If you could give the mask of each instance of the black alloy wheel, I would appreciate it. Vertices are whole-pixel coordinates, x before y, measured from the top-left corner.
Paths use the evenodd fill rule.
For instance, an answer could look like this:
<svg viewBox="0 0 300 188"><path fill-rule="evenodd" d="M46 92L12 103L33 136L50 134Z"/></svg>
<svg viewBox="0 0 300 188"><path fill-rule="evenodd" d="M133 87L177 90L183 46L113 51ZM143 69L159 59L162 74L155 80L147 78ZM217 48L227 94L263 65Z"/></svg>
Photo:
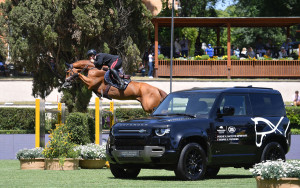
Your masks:
<svg viewBox="0 0 300 188"><path fill-rule="evenodd" d="M285 161L285 153L283 149L279 143L275 142L271 142L266 145L262 153L261 160L261 161L265 161L269 160L273 161L276 160L281 159Z"/></svg>
<svg viewBox="0 0 300 188"><path fill-rule="evenodd" d="M196 180L203 179L205 174L206 166L207 162L206 161L206 156L205 152L199 144L195 143L189 143L182 149L178 163L176 170L174 171L177 177L182 180Z"/></svg>

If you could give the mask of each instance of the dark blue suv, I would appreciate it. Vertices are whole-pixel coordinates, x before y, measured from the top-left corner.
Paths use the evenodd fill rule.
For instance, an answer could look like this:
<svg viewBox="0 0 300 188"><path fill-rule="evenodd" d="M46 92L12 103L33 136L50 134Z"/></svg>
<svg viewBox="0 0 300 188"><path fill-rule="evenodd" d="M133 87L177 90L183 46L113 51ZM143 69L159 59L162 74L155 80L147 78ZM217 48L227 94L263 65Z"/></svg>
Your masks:
<svg viewBox="0 0 300 188"><path fill-rule="evenodd" d="M219 171L220 167L241 167L248 168L260 161L281 159L285 160L285 155L289 150L291 138L289 124L281 94L276 90L268 88L257 88L251 86L247 87L219 88L196 88L170 93L149 118L132 120L115 124L111 130L107 145L107 157L111 166L111 171L116 178L136 178L142 168L163 169L173 170L178 178L184 180L196 180L216 176Z"/></svg>

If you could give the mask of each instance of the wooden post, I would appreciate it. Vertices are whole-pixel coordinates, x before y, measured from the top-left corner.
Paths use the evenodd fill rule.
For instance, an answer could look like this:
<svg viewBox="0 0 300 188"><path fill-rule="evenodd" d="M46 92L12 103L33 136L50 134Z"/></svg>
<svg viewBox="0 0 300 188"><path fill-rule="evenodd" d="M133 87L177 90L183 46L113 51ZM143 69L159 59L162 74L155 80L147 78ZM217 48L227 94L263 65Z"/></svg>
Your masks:
<svg viewBox="0 0 300 188"><path fill-rule="evenodd" d="M114 107L114 103L112 100L110 103L110 113L111 111L110 116L110 127L112 127L114 125L115 121Z"/></svg>
<svg viewBox="0 0 300 188"><path fill-rule="evenodd" d="M157 77L158 63L158 22L155 22L154 27L155 25L155 55L154 70L154 77L156 77L157 79L158 75Z"/></svg>
<svg viewBox="0 0 300 188"><path fill-rule="evenodd" d="M227 65L228 73L227 78L230 79L231 79L230 71L231 67L231 34L230 32L231 26L229 22L227 25Z"/></svg>
<svg viewBox="0 0 300 188"><path fill-rule="evenodd" d="M289 38L290 36L290 29L289 25L286 29L286 37Z"/></svg>

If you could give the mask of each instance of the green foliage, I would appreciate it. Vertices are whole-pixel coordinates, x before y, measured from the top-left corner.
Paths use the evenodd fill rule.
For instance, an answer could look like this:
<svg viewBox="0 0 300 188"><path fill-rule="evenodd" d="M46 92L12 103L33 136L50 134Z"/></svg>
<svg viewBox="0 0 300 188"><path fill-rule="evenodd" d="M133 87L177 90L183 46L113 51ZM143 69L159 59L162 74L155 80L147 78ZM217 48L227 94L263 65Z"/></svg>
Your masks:
<svg viewBox="0 0 300 188"><path fill-rule="evenodd" d="M17 152L16 157L18 160L23 159L31 159L40 158L44 158L44 156L42 152L43 152L44 148L38 147L39 148L27 149L22 149Z"/></svg>
<svg viewBox="0 0 300 188"><path fill-rule="evenodd" d="M65 158L77 158L79 155L78 151L75 151L74 149L76 145L72 143L72 139L71 135L68 130L67 126L63 124L57 124L55 129L50 131L50 140L47 144L43 152L45 158L49 158L54 159L52 158L57 158L59 159L59 163L63 166Z"/></svg>
<svg viewBox="0 0 300 188"><path fill-rule="evenodd" d="M234 55L230 57L232 61L233 60L239 60L239 58L235 55Z"/></svg>
<svg viewBox="0 0 300 188"><path fill-rule="evenodd" d="M287 161L280 160L276 161L265 161L254 165L254 167L249 171L252 172L253 176L261 176L262 179L275 179L279 180L281 178L300 178L300 161L295 160Z"/></svg>
<svg viewBox="0 0 300 188"><path fill-rule="evenodd" d="M300 129L294 128L291 129L291 134L296 135L300 135Z"/></svg>
<svg viewBox="0 0 300 188"><path fill-rule="evenodd" d="M141 61L140 57L145 50L149 46L148 33L153 27L151 20L152 16L142 1L132 0L123 0L119 1L109 0L95 0L73 1L63 0L59 1L47 0L36 0L34 1L6 1L2 3L0 8L3 16L0 17L0 22L3 27L0 28L0 35L5 37L3 43L9 43L12 60L17 66L25 67L27 71L32 72L34 76L33 87L33 96L44 98L50 94L53 89L61 87L65 77L65 62L70 63L82 59L86 59L86 50L93 48L101 52L117 54L123 59L123 64L126 72L131 73L134 65ZM85 112L91 95L88 93L81 95L76 92L81 92L81 87L76 87L76 91L70 91L71 95L66 94L75 105L66 105L76 111ZM53 69L50 63L50 57L54 58L55 67Z"/></svg>
<svg viewBox="0 0 300 188"><path fill-rule="evenodd" d="M202 55L201 60L208 60L210 58L209 55Z"/></svg>
<svg viewBox="0 0 300 188"><path fill-rule="evenodd" d="M163 54L159 54L158 56L158 60L164 60L164 55Z"/></svg>
<svg viewBox="0 0 300 188"><path fill-rule="evenodd" d="M300 129L300 108L298 107L292 106L294 107L286 107L286 112L288 119L289 117L290 122L290 126L291 128L295 128Z"/></svg>
<svg viewBox="0 0 300 188"><path fill-rule="evenodd" d="M189 41L190 42L189 47L189 53L188 53L190 57L194 56L195 52L195 46L196 40L198 36L199 32L198 33L198 28L188 28L186 27L182 29L182 33Z"/></svg>
<svg viewBox="0 0 300 188"><path fill-rule="evenodd" d="M91 138L94 138L94 134L93 136L94 130L94 123L95 123L92 117L89 116L85 113L81 113L78 112L74 113L70 113L66 121L66 126L69 133L70 131L71 136L70 141L76 144L82 144L82 145L93 142L95 141Z"/></svg>
<svg viewBox="0 0 300 188"><path fill-rule="evenodd" d="M29 108L0 108L0 130L26 130L34 132L35 124L35 109Z"/></svg>
<svg viewBox="0 0 300 188"><path fill-rule="evenodd" d="M82 145L75 147L75 151L78 151L80 156L80 158L85 159L100 159L105 160L106 158L106 145L99 145L91 143L90 143L86 145Z"/></svg>

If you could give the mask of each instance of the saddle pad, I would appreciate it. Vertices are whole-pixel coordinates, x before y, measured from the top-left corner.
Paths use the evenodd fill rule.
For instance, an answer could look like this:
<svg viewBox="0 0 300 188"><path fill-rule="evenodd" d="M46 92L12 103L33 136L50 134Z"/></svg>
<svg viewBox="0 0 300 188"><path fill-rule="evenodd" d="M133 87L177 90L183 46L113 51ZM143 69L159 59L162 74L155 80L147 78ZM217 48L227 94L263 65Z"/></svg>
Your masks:
<svg viewBox="0 0 300 188"><path fill-rule="evenodd" d="M113 81L110 76L110 70L109 70L105 73L104 78L104 79L106 82L114 87L117 87L115 88L120 89L120 87L117 83L113 82ZM123 78L125 87L124 91L126 89L128 85L131 81L131 80L124 79Z"/></svg>

